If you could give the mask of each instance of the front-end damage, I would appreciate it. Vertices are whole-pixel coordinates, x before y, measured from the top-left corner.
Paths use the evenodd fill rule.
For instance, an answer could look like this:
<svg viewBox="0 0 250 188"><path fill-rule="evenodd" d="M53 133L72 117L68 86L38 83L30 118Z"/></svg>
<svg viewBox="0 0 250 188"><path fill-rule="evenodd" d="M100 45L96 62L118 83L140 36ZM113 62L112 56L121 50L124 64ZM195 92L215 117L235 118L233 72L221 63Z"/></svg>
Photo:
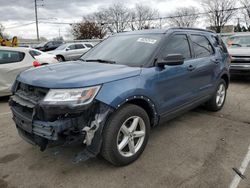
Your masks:
<svg viewBox="0 0 250 188"><path fill-rule="evenodd" d="M95 156L100 152L102 141L102 130L109 115L113 112L113 108L97 100L95 100L91 103L80 108L75 109L64 106L51 106L43 104L43 99L48 91L46 89L27 85L20 83L16 83L14 90L14 94L10 99L9 103L13 114L13 119L20 135L23 138L30 143L39 146L41 151L45 150L49 146L63 146L77 143L84 146L81 151L80 151L75 155L74 162L78 162Z"/></svg>

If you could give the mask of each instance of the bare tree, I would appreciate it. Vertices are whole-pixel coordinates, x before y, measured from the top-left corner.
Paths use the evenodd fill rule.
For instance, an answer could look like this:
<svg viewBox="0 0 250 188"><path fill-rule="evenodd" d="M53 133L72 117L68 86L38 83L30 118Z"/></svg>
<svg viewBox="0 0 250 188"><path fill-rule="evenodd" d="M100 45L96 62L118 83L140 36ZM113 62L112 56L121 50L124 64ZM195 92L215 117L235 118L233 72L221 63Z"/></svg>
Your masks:
<svg viewBox="0 0 250 188"><path fill-rule="evenodd" d="M81 23L77 23L72 25L72 33L76 40L77 39L90 39L99 38L99 39L103 38L106 34L106 33L97 23L83 20Z"/></svg>
<svg viewBox="0 0 250 188"><path fill-rule="evenodd" d="M194 27L196 24L199 17L197 13L198 13L198 10L194 7L190 6L192 7L185 7L179 8L171 14L173 15L168 19L168 23L172 26L179 27Z"/></svg>
<svg viewBox="0 0 250 188"><path fill-rule="evenodd" d="M123 4L121 3L116 3L118 4L113 4L113 5L105 9L102 9L101 12L98 13L99 19L100 17L102 21L103 19L103 25L108 25L108 26L112 31L117 33L122 32L128 27L128 23L130 15L129 9Z"/></svg>
<svg viewBox="0 0 250 188"><path fill-rule="evenodd" d="M121 3L116 3L118 4L114 4L107 8L104 8L99 11L85 17L87 21L96 22L101 27L104 29L108 30L112 33L116 33L123 32L128 26L129 19L130 13L128 8Z"/></svg>
<svg viewBox="0 0 250 188"><path fill-rule="evenodd" d="M210 22L210 26L213 28L214 28L217 33L220 33L223 27L231 20L235 13L235 0L202 0L202 5L204 10L207 14L206 15L207 20Z"/></svg>
<svg viewBox="0 0 250 188"><path fill-rule="evenodd" d="M250 29L250 1L248 0L241 0L241 3L244 8L243 13L242 11L244 19L247 27Z"/></svg>
<svg viewBox="0 0 250 188"><path fill-rule="evenodd" d="M150 28L152 23L152 19L158 15L158 11L146 5L140 4L136 4L135 8L130 11L130 18L131 16L130 24L131 22L130 26L132 30L140 30L148 28Z"/></svg>

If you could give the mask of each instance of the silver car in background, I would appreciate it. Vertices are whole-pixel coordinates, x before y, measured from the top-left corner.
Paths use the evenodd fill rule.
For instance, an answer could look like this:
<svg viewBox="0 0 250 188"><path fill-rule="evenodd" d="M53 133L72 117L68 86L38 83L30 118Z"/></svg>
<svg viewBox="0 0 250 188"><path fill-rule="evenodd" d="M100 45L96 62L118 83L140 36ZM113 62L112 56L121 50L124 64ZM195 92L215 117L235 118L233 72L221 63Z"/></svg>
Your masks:
<svg viewBox="0 0 250 188"><path fill-rule="evenodd" d="M75 60L79 59L82 55L92 48L94 46L90 43L68 43L60 46L54 50L47 53L49 53L55 55L60 62L65 61Z"/></svg>
<svg viewBox="0 0 250 188"><path fill-rule="evenodd" d="M237 75L250 76L250 33L246 34L238 34L231 36L227 39L227 43L228 51L231 56L231 60L230 73L232 75Z"/></svg>

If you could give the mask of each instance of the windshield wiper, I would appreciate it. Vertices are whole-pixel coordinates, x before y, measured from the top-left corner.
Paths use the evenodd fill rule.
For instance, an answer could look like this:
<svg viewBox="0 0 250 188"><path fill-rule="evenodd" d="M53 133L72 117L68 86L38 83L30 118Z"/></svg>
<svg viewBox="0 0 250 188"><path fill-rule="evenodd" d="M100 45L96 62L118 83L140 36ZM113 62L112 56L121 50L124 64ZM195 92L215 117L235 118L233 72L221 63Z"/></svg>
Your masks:
<svg viewBox="0 0 250 188"><path fill-rule="evenodd" d="M116 62L111 60L97 59L86 59L83 61L90 62L96 62L105 63L112 64L116 64Z"/></svg>

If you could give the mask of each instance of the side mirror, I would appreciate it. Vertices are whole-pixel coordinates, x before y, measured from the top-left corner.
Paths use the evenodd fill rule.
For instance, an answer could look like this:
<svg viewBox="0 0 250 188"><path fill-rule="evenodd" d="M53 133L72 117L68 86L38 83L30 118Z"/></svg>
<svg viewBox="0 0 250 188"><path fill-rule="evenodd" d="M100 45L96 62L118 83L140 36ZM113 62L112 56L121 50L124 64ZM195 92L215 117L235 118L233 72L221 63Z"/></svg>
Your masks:
<svg viewBox="0 0 250 188"><path fill-rule="evenodd" d="M66 51L69 51L70 49L71 48L66 48Z"/></svg>
<svg viewBox="0 0 250 188"><path fill-rule="evenodd" d="M164 67L165 65L172 66L182 65L184 63L184 59L183 55L179 54L170 54L168 55L162 59L157 60L157 65L160 67Z"/></svg>

